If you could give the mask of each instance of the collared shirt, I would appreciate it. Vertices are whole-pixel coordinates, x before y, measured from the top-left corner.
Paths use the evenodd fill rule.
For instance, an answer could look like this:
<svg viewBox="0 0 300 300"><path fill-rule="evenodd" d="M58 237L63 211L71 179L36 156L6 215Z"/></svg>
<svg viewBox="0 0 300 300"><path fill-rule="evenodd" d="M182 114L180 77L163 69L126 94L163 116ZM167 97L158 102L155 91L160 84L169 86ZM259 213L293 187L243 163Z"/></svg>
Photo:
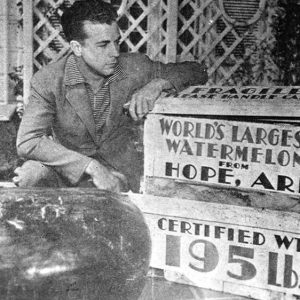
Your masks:
<svg viewBox="0 0 300 300"><path fill-rule="evenodd" d="M95 94L92 88L83 76L78 67L73 53L68 59L66 65L66 83L69 85L74 85L84 83L87 91L88 97L90 101L91 106L96 127L97 138L101 136L102 132L102 128L105 123L109 113L110 107L110 91L109 87L112 82L122 79L125 76L123 71L119 64L116 65L114 72L112 75L104 79L101 87L100 87Z"/></svg>

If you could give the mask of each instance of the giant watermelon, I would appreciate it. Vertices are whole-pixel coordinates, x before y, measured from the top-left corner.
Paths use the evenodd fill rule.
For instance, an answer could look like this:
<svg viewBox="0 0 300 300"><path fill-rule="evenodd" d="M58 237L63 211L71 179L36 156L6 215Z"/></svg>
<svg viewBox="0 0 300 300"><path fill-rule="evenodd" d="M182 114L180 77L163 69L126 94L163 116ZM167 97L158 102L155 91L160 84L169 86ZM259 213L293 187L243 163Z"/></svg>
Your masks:
<svg viewBox="0 0 300 300"><path fill-rule="evenodd" d="M36 189L32 190L16 189L0 189L0 298L7 300L61 300L128 299L137 299L143 288L149 264L151 248L149 232L142 214L137 207L124 196L94 189Z"/></svg>

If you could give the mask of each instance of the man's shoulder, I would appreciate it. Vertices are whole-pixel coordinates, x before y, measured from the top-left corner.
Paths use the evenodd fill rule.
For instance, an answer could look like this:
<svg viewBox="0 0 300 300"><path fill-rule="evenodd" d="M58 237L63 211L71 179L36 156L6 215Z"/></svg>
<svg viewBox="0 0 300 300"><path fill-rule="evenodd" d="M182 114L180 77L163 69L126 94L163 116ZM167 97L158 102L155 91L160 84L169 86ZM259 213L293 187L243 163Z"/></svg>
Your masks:
<svg viewBox="0 0 300 300"><path fill-rule="evenodd" d="M151 63L151 61L147 55L140 53L121 53L119 58L119 62L122 68L126 70L125 71L129 72L133 72L141 70L141 68L147 68Z"/></svg>
<svg viewBox="0 0 300 300"><path fill-rule="evenodd" d="M55 62L53 62L43 67L35 73L33 77L33 81L38 81L49 82L53 84L55 82L62 79L64 77L65 67L65 66L68 56L66 56L62 58Z"/></svg>
<svg viewBox="0 0 300 300"><path fill-rule="evenodd" d="M122 52L121 54L120 52L120 57L119 57L121 61L139 61L150 60L148 56L145 54L137 52L128 53Z"/></svg>

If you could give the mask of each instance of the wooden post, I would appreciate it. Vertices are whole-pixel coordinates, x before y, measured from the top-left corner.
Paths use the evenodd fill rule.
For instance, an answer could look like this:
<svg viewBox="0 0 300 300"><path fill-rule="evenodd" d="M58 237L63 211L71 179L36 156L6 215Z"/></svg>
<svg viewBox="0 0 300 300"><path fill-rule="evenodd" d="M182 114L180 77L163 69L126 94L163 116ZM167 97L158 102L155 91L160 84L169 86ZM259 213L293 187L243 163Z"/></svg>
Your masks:
<svg viewBox="0 0 300 300"><path fill-rule="evenodd" d="M169 0L168 3L167 34L167 50L166 54L167 58L167 62L176 62L177 50L177 37L178 29L177 31L178 21L178 0Z"/></svg>
<svg viewBox="0 0 300 300"><path fill-rule="evenodd" d="M9 121L14 113L16 106L15 104L9 104L14 100L11 96L12 92L9 88L9 75L8 77L9 69L9 54L10 56L9 49L9 13L8 0L3 0L3 4L0 7L0 26L1 30L0 51L0 88L1 92L0 103L0 121Z"/></svg>
<svg viewBox="0 0 300 300"><path fill-rule="evenodd" d="M161 37L161 35L160 30L156 30L153 34L150 33L154 31L154 30L158 23L160 22L161 8L160 0L149 0L148 5L152 7L152 9L148 17L148 34L152 34L147 43L147 56L148 54L151 59L156 59L156 60L160 58L160 54L158 50L160 45Z"/></svg>
<svg viewBox="0 0 300 300"><path fill-rule="evenodd" d="M8 0L5 0L2 7L1 11L0 20L2 39L0 47L2 59L1 67L2 69L0 74L2 78L1 83L2 89L0 101L1 104L8 104Z"/></svg>
<svg viewBox="0 0 300 300"><path fill-rule="evenodd" d="M24 73L24 104L26 105L28 102L29 95L30 89L30 81L33 74L33 1L31 0L25 0L27 1L23 1L24 17Z"/></svg>

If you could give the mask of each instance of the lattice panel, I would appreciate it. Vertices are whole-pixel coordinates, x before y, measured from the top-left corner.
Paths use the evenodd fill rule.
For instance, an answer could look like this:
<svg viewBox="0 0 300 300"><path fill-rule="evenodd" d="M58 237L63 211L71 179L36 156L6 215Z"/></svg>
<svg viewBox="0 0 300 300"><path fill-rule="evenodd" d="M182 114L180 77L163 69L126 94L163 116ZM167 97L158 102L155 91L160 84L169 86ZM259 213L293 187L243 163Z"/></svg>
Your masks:
<svg viewBox="0 0 300 300"><path fill-rule="evenodd" d="M193 60L205 61L209 70L209 83L228 84L232 84L231 79L242 64L245 51L252 51L251 46L255 41L255 32L260 19L259 0L236 1L196 0L179 0L179 18L178 43L177 52L179 61L188 59Z"/></svg>
<svg viewBox="0 0 300 300"><path fill-rule="evenodd" d="M208 67L209 83L226 84L233 84L232 79L243 63L243 57L246 51L253 51L251 47L256 41L255 35L260 21L260 16L263 11L261 4L266 0L245 0L241 1L231 0L128 0L124 14L119 20L119 25L121 29L121 50L127 52L140 52L148 54L152 59L164 62L190 60L204 61ZM68 51L69 46L60 30L59 19L64 9L72 4L76 0L33 0L34 20L34 65L38 69L52 61L59 59ZM121 5L121 0L111 0L112 4L117 7Z"/></svg>
<svg viewBox="0 0 300 300"><path fill-rule="evenodd" d="M165 22L167 22L166 4L162 1L158 0L132 0L128 2L125 14L120 18L119 23L121 30L122 37L121 50L128 52L134 52L138 51L149 54L154 59L165 60L166 46L166 32L163 28ZM60 58L68 51L69 47L68 43L64 40L64 36L60 29L59 19L63 12L64 8L69 7L75 0L34 0L33 4L34 16L34 31L33 35L34 41L34 66L38 69L47 64Z"/></svg>
<svg viewBox="0 0 300 300"><path fill-rule="evenodd" d="M122 31L121 50L129 52L138 52L147 53L152 59L166 61L167 59L166 55L167 39L168 34L167 32L166 25L168 21L168 8L165 2L160 0L129 0L127 6L125 13L119 20L119 25Z"/></svg>
<svg viewBox="0 0 300 300"><path fill-rule="evenodd" d="M38 69L47 64L60 58L68 51L69 47L68 43L65 41L64 36L61 32L59 20L64 8L69 6L75 1L65 0L34 0L33 4L34 18L33 23L34 21L33 37L34 47L33 60L34 66Z"/></svg>

